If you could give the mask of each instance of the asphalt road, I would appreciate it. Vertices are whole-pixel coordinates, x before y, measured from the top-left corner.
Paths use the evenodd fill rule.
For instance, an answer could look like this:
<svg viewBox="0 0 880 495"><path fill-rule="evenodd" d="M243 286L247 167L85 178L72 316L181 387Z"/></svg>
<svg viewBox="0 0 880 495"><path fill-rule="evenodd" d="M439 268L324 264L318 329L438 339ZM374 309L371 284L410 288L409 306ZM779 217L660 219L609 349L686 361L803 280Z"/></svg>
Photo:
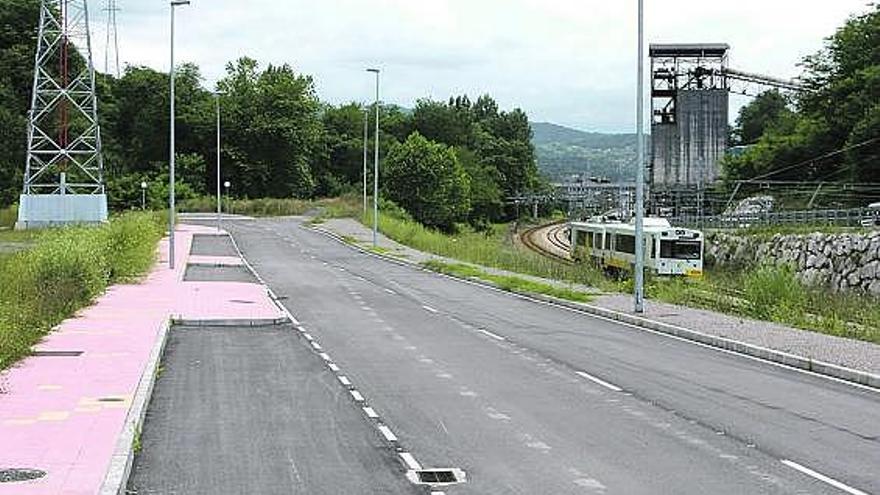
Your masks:
<svg viewBox="0 0 880 495"><path fill-rule="evenodd" d="M352 405L347 392L339 387L336 376L304 345L292 327L250 328L228 328L174 327L170 333L160 374L148 411L127 493L142 495L309 494L422 494L404 478L404 470L379 433L365 426L361 411Z"/></svg>
<svg viewBox="0 0 880 495"><path fill-rule="evenodd" d="M572 494L595 493L651 494L880 493L880 397L878 393L663 336L414 269L366 255L302 227L295 219L278 219L227 223L245 256L394 431L401 444L426 467L456 467L467 471L468 483L445 490L449 493L510 494Z"/></svg>

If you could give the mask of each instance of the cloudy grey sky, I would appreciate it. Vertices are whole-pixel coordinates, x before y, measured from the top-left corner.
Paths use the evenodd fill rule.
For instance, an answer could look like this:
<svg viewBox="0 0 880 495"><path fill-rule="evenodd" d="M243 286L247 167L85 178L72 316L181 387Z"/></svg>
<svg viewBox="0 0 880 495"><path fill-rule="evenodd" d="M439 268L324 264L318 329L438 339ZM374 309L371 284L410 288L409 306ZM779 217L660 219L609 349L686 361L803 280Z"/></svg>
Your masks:
<svg viewBox="0 0 880 495"><path fill-rule="evenodd" d="M503 107L522 107L534 121L549 121L586 130L629 133L634 127L636 0L194 0L191 6L178 9L178 60L198 63L209 87L223 74L226 63L245 54L265 63L290 63L299 71L314 75L321 99L335 103L370 99L374 81L363 70L367 65L383 68L383 100L407 106L423 96L444 99L453 94L493 94ZM647 0L647 42L724 42L732 45L731 65L739 69L785 77L797 76L799 60L822 47L822 41L852 14L867 11L866 0ZM122 63L168 70L168 3L160 0L117 0ZM101 9L107 0L91 0L96 65L103 70L105 17Z"/></svg>

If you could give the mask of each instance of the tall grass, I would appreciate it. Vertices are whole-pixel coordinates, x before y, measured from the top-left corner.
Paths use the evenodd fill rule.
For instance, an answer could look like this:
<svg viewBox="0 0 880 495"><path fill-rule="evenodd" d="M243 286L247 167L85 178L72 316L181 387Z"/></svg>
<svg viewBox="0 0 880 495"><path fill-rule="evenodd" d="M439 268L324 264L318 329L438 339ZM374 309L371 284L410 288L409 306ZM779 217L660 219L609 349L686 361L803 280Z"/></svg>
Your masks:
<svg viewBox="0 0 880 495"><path fill-rule="evenodd" d="M18 208L15 204L6 208L0 209L0 230L5 229L9 229L13 228L17 220L18 212Z"/></svg>
<svg viewBox="0 0 880 495"><path fill-rule="evenodd" d="M144 274L154 262L156 246L164 231L164 224L160 216L148 213L127 213L111 220L108 224L98 227L75 227L48 231L38 236L34 247L0 260L0 369L5 369L30 352L30 348L42 338L51 328L90 303L111 284L131 281Z"/></svg>
<svg viewBox="0 0 880 495"><path fill-rule="evenodd" d="M587 264L571 265L563 264L526 250L517 248L514 238L517 234L511 224L495 224L485 231L476 231L466 226L460 226L457 234L447 234L428 228L409 218L404 214L391 208L386 208L380 215L379 227L383 234L396 241L419 250L450 258L519 273L596 287L605 290L615 290L617 286L614 282L604 278L600 272ZM363 220L366 225L372 225L372 215L368 214Z"/></svg>
<svg viewBox="0 0 880 495"><path fill-rule="evenodd" d="M312 201L292 198L279 199L275 198L245 199L237 199L229 200L222 198L222 206L224 213L229 213L260 217L301 215L315 206ZM216 197L200 197L182 201L180 207L181 211L196 213L212 213L217 211Z"/></svg>

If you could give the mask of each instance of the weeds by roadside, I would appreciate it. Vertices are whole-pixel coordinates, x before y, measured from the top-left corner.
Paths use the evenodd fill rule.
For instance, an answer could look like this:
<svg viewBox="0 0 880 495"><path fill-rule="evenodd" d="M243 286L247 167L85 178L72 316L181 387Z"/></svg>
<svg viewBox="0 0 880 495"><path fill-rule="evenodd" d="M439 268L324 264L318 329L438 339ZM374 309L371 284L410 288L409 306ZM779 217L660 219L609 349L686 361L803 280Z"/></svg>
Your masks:
<svg viewBox="0 0 880 495"><path fill-rule="evenodd" d="M155 257L155 248L164 231L164 221L159 215L138 212L125 214L114 218L107 224L97 227L74 227L40 232L32 248L13 254L0 263L0 360L0 369L5 369L30 352L30 348L57 324L91 302L111 284L131 281L142 275L151 267Z"/></svg>
<svg viewBox="0 0 880 495"><path fill-rule="evenodd" d="M557 287L549 284L545 284L515 276L497 275L488 273L476 267L470 265L451 263L445 263L440 261L433 260L422 263L422 266L437 272L461 277L486 281L506 291L527 294L540 294L577 302L589 302L593 299L593 295L575 290Z"/></svg>

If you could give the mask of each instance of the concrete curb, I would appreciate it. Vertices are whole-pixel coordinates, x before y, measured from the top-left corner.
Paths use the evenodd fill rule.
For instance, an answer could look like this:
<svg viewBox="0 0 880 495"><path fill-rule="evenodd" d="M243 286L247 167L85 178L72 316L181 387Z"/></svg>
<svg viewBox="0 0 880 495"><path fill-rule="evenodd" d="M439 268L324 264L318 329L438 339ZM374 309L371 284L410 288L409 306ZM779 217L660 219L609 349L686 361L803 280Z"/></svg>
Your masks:
<svg viewBox="0 0 880 495"><path fill-rule="evenodd" d="M587 304L574 302L540 294L526 293L516 293L535 300L563 307L572 310L627 324L640 329L653 331L673 336L723 350L833 378L880 390L880 375L836 365L789 353L712 335L645 318ZM395 258L364 249L359 246L348 243L341 236L322 227L304 227L333 239L364 254L377 257L394 263L436 273L416 263ZM487 281L443 273L442 275L506 292L513 293Z"/></svg>
<svg viewBox="0 0 880 495"><path fill-rule="evenodd" d="M166 346L168 333L171 326L170 320L166 320L162 325L149 357L147 364L139 381L137 389L126 417L123 429L119 436L106 475L99 491L99 495L125 495L135 453L134 448L134 441L140 433L143 425L147 409L156 381L158 368Z"/></svg>
<svg viewBox="0 0 880 495"><path fill-rule="evenodd" d="M253 328L279 326L291 323L289 319L285 317L283 318L258 318L236 319L191 319L173 318L171 321L174 326L199 327L249 327Z"/></svg>

